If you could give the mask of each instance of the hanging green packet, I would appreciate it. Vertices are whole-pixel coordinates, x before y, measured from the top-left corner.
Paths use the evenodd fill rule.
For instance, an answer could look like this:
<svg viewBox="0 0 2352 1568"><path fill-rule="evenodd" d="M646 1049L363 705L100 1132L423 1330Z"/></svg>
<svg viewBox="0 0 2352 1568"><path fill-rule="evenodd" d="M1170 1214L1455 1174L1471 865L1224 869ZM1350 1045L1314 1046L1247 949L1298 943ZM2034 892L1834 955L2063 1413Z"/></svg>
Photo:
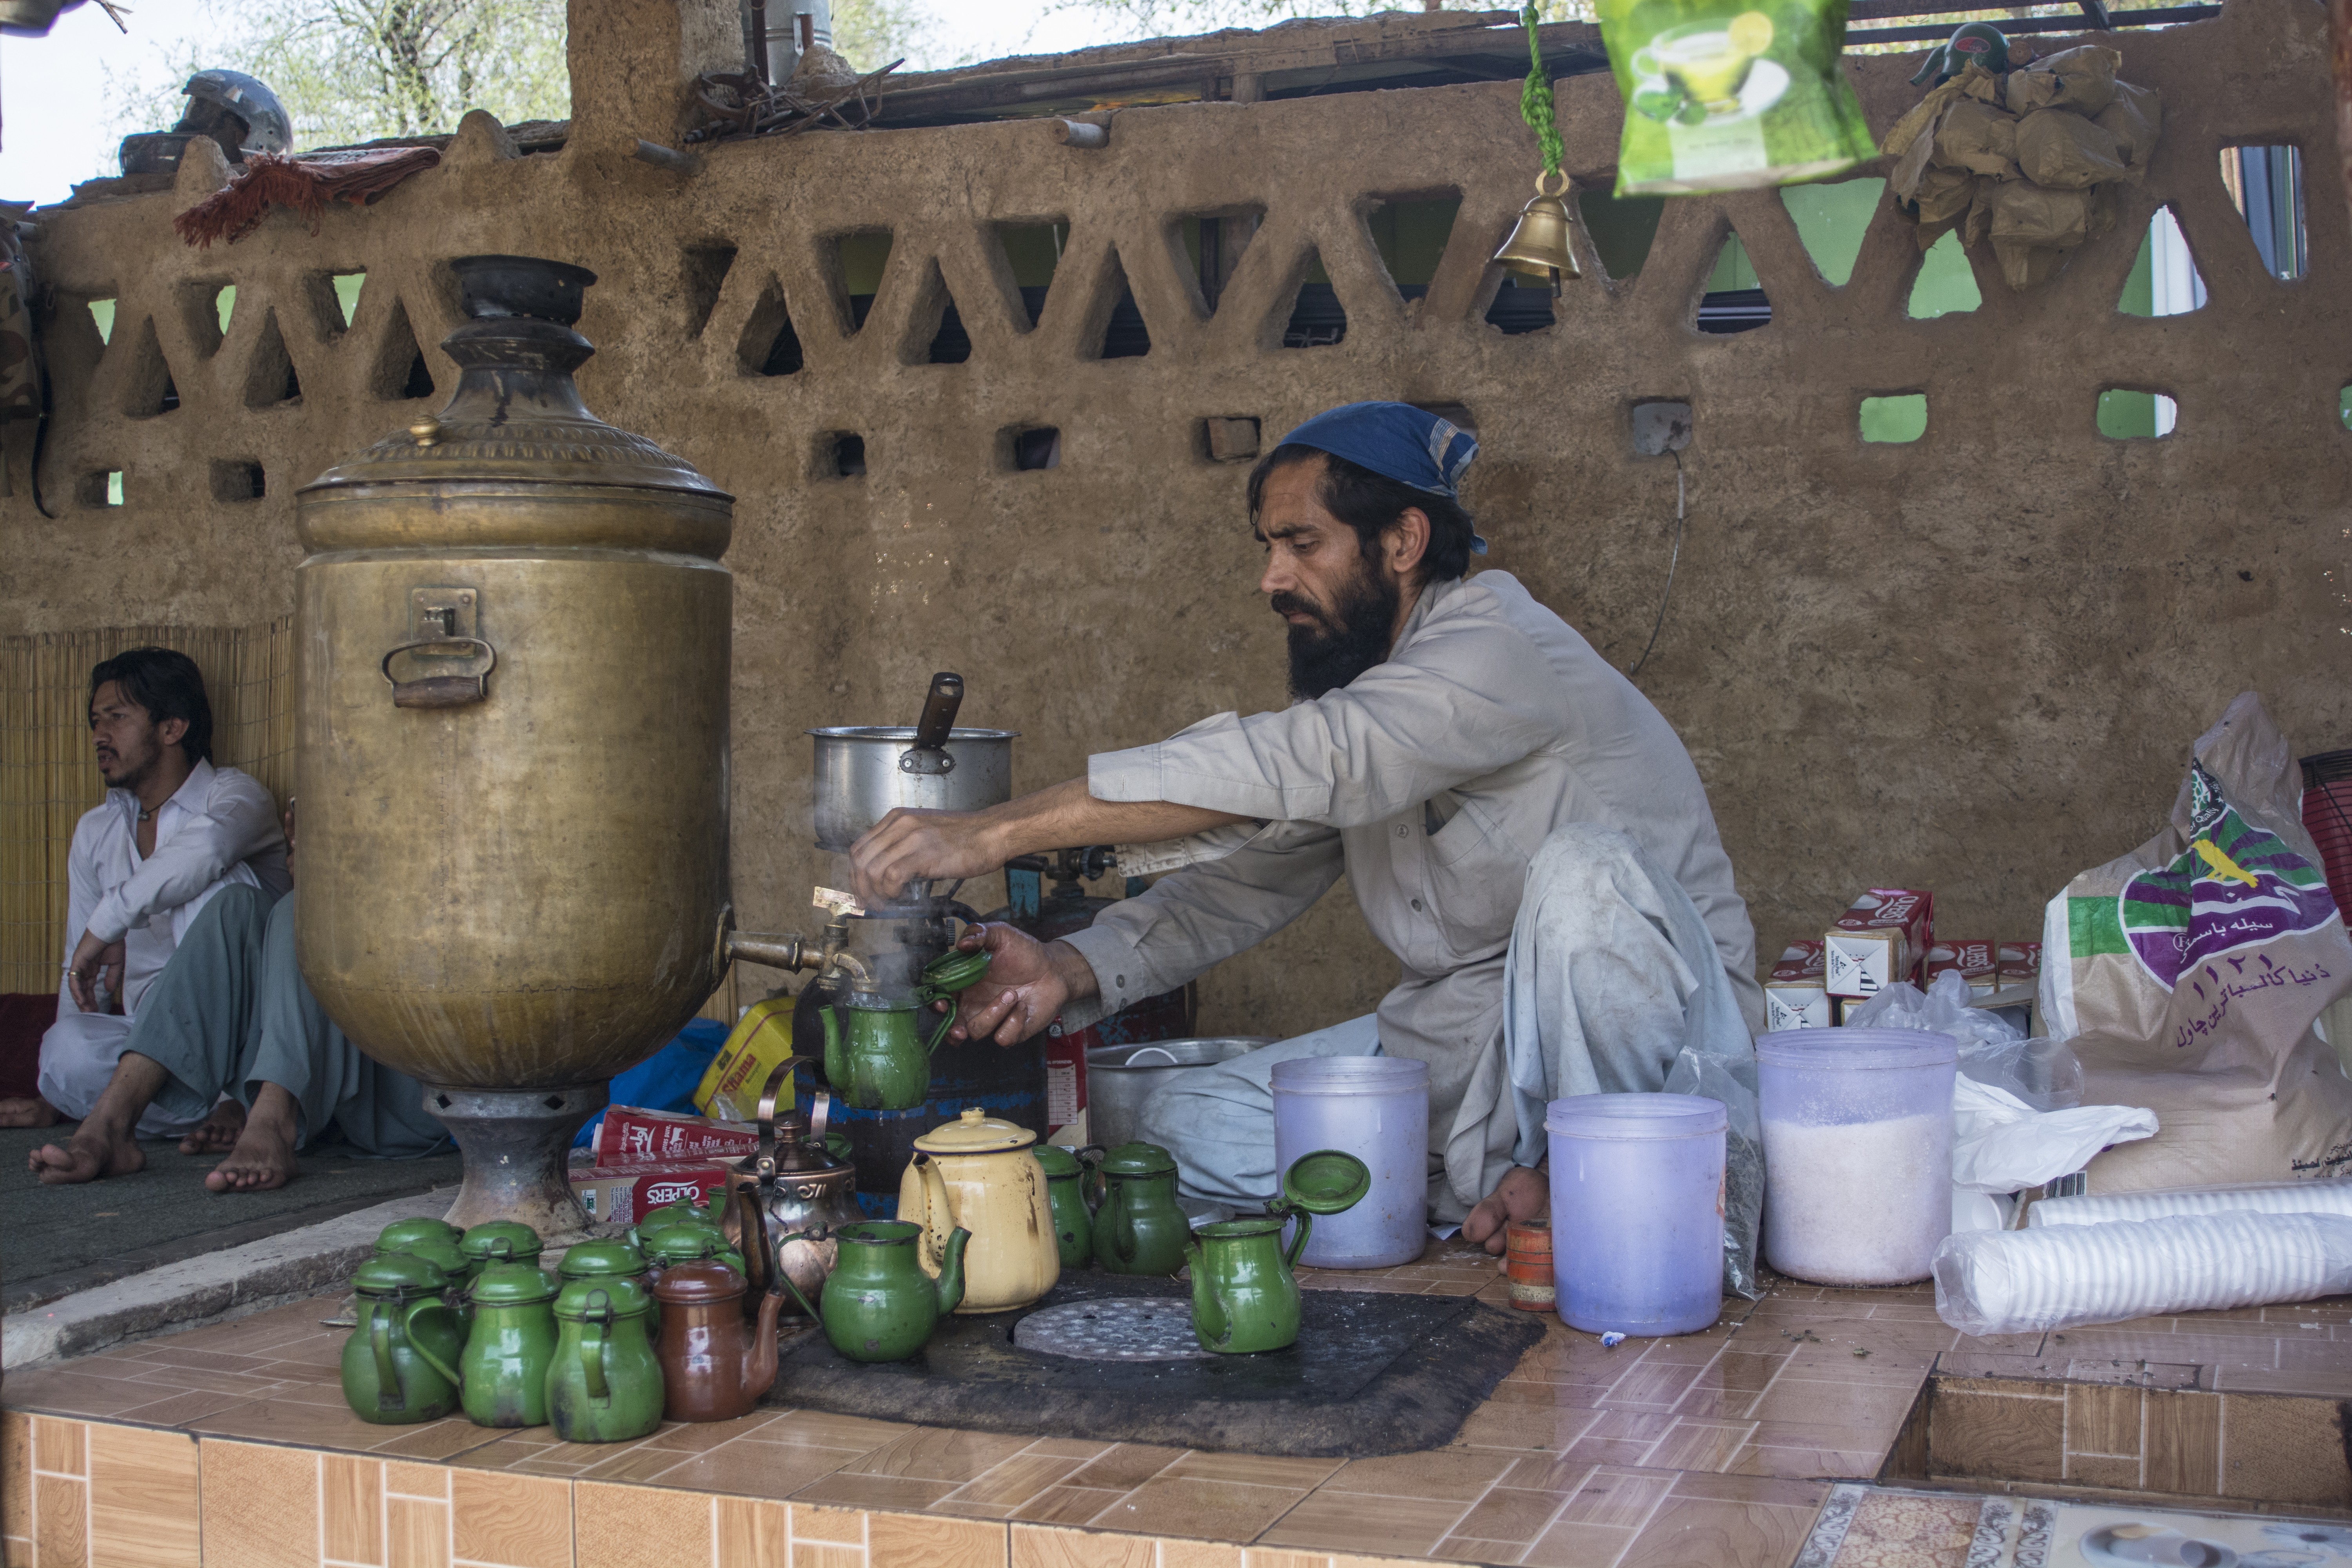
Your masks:
<svg viewBox="0 0 2352 1568"><path fill-rule="evenodd" d="M1797 183L1840 173L1876 154L1861 106L1838 68L1847 17L1847 0L1599 0L1600 21L1617 84L1627 106L1616 190L1618 195L1699 194Z"/></svg>

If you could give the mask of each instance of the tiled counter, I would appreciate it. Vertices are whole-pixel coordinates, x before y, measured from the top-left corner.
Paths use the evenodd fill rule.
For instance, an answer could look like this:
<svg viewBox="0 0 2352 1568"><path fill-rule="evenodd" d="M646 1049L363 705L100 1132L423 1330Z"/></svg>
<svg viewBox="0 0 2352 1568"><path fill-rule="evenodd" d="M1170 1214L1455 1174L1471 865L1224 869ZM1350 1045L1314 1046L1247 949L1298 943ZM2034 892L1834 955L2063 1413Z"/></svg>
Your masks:
<svg viewBox="0 0 2352 1568"><path fill-rule="evenodd" d="M335 1369L344 1332L320 1327L333 1300L300 1304L6 1378L0 1483L7 1563L50 1568L1339 1568L1363 1556L1593 1568L1784 1568L1798 1553L1833 1481L1879 1477L1892 1449L1927 1447L1926 1384L1943 1353L2019 1358L2001 1372L2051 1364L2043 1336L1965 1342L1938 1321L1926 1289L1844 1292L1784 1283L1760 1303L1727 1302L1726 1320L1704 1334L1607 1349L1556 1321L1448 1447L1356 1461L1271 1458L911 1426L790 1409L662 1431L636 1444L560 1445L544 1429L500 1434L455 1419L410 1428L362 1424L343 1406ZM1309 1275L1311 1286L1503 1296L1490 1259L1461 1247L1433 1247L1420 1263L1380 1275ZM2351 1311L2328 1302L2297 1310L2322 1327L2259 1330L2260 1313L2235 1319L2242 1360L2327 1342L2352 1373ZM2068 1387L2048 1381L2030 1397L2067 1409Z"/></svg>

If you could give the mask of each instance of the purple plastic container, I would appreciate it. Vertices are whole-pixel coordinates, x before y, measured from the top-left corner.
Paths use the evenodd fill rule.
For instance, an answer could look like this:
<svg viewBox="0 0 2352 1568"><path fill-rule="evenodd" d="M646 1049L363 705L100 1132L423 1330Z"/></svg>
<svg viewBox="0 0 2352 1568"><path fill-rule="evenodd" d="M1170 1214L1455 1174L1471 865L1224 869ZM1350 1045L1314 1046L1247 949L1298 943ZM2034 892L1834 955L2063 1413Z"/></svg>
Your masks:
<svg viewBox="0 0 2352 1568"><path fill-rule="evenodd" d="M1277 1181L1296 1159L1322 1149L1354 1154L1367 1164L1372 1180L1367 1195L1348 1212L1316 1218L1300 1260L1305 1266L1345 1269L1385 1268L1414 1262L1427 1247L1428 1065L1419 1059L1380 1056L1301 1058L1276 1063L1271 1073Z"/></svg>
<svg viewBox="0 0 2352 1568"><path fill-rule="evenodd" d="M1724 1234L1723 1203L1727 1115L1722 1103L1702 1097L1661 1093L1613 1093L1572 1097L1550 1102L1546 1114L1559 1316L1571 1327L1591 1332L1660 1338L1711 1327L1720 1316Z"/></svg>

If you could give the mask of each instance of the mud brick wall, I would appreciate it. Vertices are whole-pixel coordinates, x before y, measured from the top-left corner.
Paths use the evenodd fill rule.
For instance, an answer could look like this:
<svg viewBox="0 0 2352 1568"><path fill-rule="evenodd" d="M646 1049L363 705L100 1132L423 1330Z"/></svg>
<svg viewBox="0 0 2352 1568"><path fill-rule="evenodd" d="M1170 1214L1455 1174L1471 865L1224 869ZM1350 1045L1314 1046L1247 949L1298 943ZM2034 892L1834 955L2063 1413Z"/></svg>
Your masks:
<svg viewBox="0 0 2352 1568"><path fill-rule="evenodd" d="M47 214L34 254L58 302L47 326L57 401L32 506L27 431L11 432L0 518L0 631L250 624L290 612L294 489L332 461L436 405L404 395L416 344L444 395L456 372L434 344L458 321L445 259L486 250L561 257L598 271L582 329L600 348L582 377L592 407L685 456L735 494L734 888L747 925L791 928L821 871L805 833L810 724L908 721L932 669L967 675L967 721L1020 729L1016 784L1034 788L1210 713L1281 701L1281 628L1256 595L1240 464L1211 459L1203 419L1249 416L1271 436L1327 404L1376 396L1466 405L1486 448L1469 488L1494 554L1622 667L1648 638L1667 568L1675 476L1630 447L1629 405L1653 396L1692 403L1688 528L1665 628L1640 682L1683 734L1705 778L1766 949L1819 928L1866 883L1934 887L1948 932L2021 936L2067 876L2145 837L2171 799L2187 745L2237 689L2257 688L2303 752L2352 743L2346 684L2348 454L2337 392L2352 375L2347 213L2332 168L2324 8L2309 0L2233 0L2217 20L2116 38L2127 78L2163 92L2165 135L2148 183L2052 286L2018 297L1979 257L1980 310L1928 321L1907 316L1913 237L1882 209L1843 287L1821 278L1777 192L1672 201L1638 278L1612 283L1591 257L1549 330L1507 338L1483 321L1501 275L1486 261L1528 189L1537 161L1510 83L1120 110L1106 150L1071 150L1022 122L719 146L691 178L627 160L635 136L674 139L679 82L727 52L732 5L574 4L578 121L562 153L517 157L477 118L440 167L312 232L283 213L237 246L190 250L169 226L209 181L193 159L177 189ZM1341 896L1204 983L1205 1027L1285 1034L1369 1008L1394 969ZM2270 278L2219 177L2222 146L2282 142L2308 159L2308 275ZM2211 298L2193 314L2148 320L2115 305L2157 205L2174 207ZM1425 298L1399 297L1363 215L1378 200L1451 195L1460 214ZM1770 325L1732 337L1695 331L1696 296L1734 227L1772 301ZM1577 180L1606 181L1622 110L1605 76L1563 82L1559 119ZM1265 213L1213 313L1202 300L1174 227L1189 214ZM1066 222L1060 268L1033 328L993 225ZM1318 257L1349 315L1341 344L1279 347L1297 287ZM2179 402L2179 429L2158 441L2103 437L2094 410L2105 387L2162 392ZM869 315L855 332L835 237L887 228L894 239ZM1929 402L1923 440L1865 447L1855 422L1862 396L1917 392ZM1849 63L1877 129L1914 100L1912 57ZM1146 356L1097 358L1111 306L1129 285L1150 338ZM924 363L950 294L972 342L964 363ZM1058 426L1058 467L1016 469L1011 430ZM782 302L803 350L796 374L759 374ZM866 472L832 474L836 434L863 437ZM347 326L328 279L362 270L367 280ZM103 351L83 301L120 301ZM226 337L210 303L223 283L238 289Z"/></svg>

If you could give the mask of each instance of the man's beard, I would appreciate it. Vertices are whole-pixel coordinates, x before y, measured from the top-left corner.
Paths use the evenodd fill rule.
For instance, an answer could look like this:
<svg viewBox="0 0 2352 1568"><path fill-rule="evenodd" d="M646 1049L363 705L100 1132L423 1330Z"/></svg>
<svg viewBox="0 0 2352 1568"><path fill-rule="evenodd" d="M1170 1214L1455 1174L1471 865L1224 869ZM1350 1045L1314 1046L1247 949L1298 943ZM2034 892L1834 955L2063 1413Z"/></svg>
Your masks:
<svg viewBox="0 0 2352 1568"><path fill-rule="evenodd" d="M1366 563L1360 563L1356 575L1338 593L1337 603L1328 610L1297 595L1277 592L1269 602L1276 613L1303 613L1316 617L1312 624L1288 626L1289 689L1294 700L1313 700L1345 685L1387 658L1401 595L1398 584L1381 576Z"/></svg>

